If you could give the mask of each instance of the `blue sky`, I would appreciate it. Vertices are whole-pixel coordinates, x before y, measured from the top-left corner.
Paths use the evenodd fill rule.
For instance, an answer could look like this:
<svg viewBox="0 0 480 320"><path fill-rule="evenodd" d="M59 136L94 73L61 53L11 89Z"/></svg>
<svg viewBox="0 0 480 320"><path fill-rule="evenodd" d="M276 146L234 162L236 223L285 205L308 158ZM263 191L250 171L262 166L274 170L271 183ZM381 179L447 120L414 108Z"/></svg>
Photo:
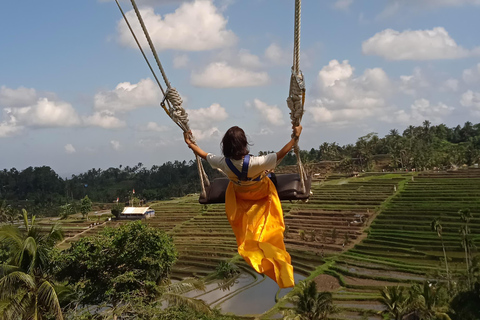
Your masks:
<svg viewBox="0 0 480 320"><path fill-rule="evenodd" d="M148 167L168 161L193 159L191 152L184 146L181 132L158 106L161 96L139 51L135 46L114 1L26 1L4 2L0 18L0 168L48 165L63 176L96 168L143 163ZM451 127L466 122L480 123L480 40L475 32L479 27L480 0L352 0L304 1L302 5L302 50L301 67L307 83L306 113L303 122L305 129L300 144L303 149L317 148L322 142L354 143L359 136L375 131L383 137L392 127L402 131L409 124L420 125L426 118L434 124L444 123ZM201 147L218 154L221 136L232 124L243 127L254 144L251 151L278 150L288 140L290 128L286 103L293 47L293 0L137 0L169 78L185 100L183 106L188 111L192 128ZM122 6L142 39L129 1L122 1Z"/></svg>

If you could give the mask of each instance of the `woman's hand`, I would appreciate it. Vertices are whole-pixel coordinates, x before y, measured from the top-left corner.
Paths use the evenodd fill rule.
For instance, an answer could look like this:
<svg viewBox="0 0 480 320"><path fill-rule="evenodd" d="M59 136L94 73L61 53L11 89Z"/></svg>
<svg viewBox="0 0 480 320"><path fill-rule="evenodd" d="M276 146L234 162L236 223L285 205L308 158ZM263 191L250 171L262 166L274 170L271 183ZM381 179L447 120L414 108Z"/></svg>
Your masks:
<svg viewBox="0 0 480 320"><path fill-rule="evenodd" d="M298 139L300 137L303 127L300 125L295 127L294 126L292 127L295 138Z"/></svg>
<svg viewBox="0 0 480 320"><path fill-rule="evenodd" d="M190 146L192 143L193 145L193 143L190 138L192 134L192 132L190 131L182 133L184 134L184 139L187 145Z"/></svg>
<svg viewBox="0 0 480 320"><path fill-rule="evenodd" d="M190 137L192 136L192 132L190 131L186 132L184 132L184 138L185 142L192 151L197 155L204 159L207 157L208 153L202 150L199 146L192 142L192 141Z"/></svg>

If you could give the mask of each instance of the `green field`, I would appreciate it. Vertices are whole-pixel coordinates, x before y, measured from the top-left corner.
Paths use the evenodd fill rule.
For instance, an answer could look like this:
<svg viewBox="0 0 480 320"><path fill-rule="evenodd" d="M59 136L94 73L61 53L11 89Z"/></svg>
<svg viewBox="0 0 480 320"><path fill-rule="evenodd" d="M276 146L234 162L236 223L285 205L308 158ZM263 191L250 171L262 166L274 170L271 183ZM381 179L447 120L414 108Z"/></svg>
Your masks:
<svg viewBox="0 0 480 320"><path fill-rule="evenodd" d="M312 188L313 194L308 202L283 202L286 228L285 242L290 253L296 273L313 280L320 275L334 279L335 285L323 288L322 281L317 281L320 290L332 290L335 302L343 311L335 318L342 319L360 319L362 312L368 312L370 319L381 319L374 314L383 308L378 301L380 289L386 286L409 285L427 280L446 280L441 241L430 225L433 219L440 217L443 227L443 238L453 279L459 278L465 267L465 259L459 232L461 222L458 211L469 207L473 215L470 226L474 241L480 238L480 169L470 169L437 173L405 173L366 175L362 177L348 178L337 176L332 179L314 182ZM204 277L212 274L220 261L232 260L244 271L251 274L250 268L238 257L235 239L224 213L224 205L213 205L203 206L197 203L197 194L181 198L152 203L157 215L145 223L163 230L172 236L179 253L179 258L173 270L172 279L180 280L186 277ZM106 221L105 215L91 221L73 220L60 221L67 238L60 246L65 249L72 242L82 237L96 234L107 226L114 227L126 222ZM278 316L278 310L287 306L285 299L280 299L276 306L260 318L267 319ZM40 225L46 229L56 221L40 219ZM255 290L256 279L248 289ZM91 226L92 222L98 222L98 226Z"/></svg>

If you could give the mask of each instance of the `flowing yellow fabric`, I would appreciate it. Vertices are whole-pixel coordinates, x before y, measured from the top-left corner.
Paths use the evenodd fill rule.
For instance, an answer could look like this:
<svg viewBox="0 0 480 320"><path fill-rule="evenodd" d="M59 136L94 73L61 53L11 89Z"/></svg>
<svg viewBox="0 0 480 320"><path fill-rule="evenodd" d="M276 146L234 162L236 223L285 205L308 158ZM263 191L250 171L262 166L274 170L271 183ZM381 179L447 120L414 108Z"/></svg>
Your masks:
<svg viewBox="0 0 480 320"><path fill-rule="evenodd" d="M243 186L230 182L226 191L225 204L226 214L236 237L239 254L259 273L263 273L275 281L280 288L294 287L293 268L291 264L291 258L286 250L283 238L285 228L282 208L275 185L269 178L265 177L259 182L249 186Z"/></svg>

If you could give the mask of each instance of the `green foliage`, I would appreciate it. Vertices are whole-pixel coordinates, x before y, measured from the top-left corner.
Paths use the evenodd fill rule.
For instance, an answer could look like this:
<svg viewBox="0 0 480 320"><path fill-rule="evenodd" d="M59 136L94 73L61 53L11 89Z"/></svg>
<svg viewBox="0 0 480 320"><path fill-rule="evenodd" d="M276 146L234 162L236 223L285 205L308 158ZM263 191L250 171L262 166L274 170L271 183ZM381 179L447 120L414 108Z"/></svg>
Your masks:
<svg viewBox="0 0 480 320"><path fill-rule="evenodd" d="M151 302L147 303L141 300L133 299L128 302L123 308L121 319L128 320L233 320L237 319L236 317L223 315L217 310L207 313L192 308L185 305L166 308L162 308L161 304L157 302ZM112 319L106 315L102 318L93 315L86 309L76 309L68 312L66 318L70 320L89 320Z"/></svg>
<svg viewBox="0 0 480 320"><path fill-rule="evenodd" d="M469 291L461 292L454 297L450 305L451 311L451 318L454 320L476 320L480 319L480 283L476 282L473 289Z"/></svg>
<svg viewBox="0 0 480 320"><path fill-rule="evenodd" d="M147 226L138 221L123 225L116 229L107 228L98 236L84 238L74 243L71 248L58 257L58 268L57 277L62 280L66 280L80 292L81 304L98 304L104 302L116 305L133 293L152 298L157 294L157 285L166 279L177 256L172 239L162 231Z"/></svg>
<svg viewBox="0 0 480 320"><path fill-rule="evenodd" d="M75 206L72 204L68 203L60 207L60 219L66 219L71 215L75 214L76 212Z"/></svg>
<svg viewBox="0 0 480 320"><path fill-rule="evenodd" d="M240 272L239 268L234 264L226 261L220 261L216 268L216 272L219 277L223 279L227 279L232 277L238 275Z"/></svg>
<svg viewBox="0 0 480 320"><path fill-rule="evenodd" d="M87 219L88 221L88 214L92 209L92 203L88 196L86 195L81 201L80 211L83 217Z"/></svg>
<svg viewBox="0 0 480 320"><path fill-rule="evenodd" d="M305 230L299 230L299 233L300 239L305 240L306 238L305 234Z"/></svg>
<svg viewBox="0 0 480 320"><path fill-rule="evenodd" d="M385 309L381 314L390 316L391 319L397 320L401 320L406 313L408 309L407 308L407 298L405 294L405 288L398 286L394 287L386 287L380 291L381 297L380 302L384 305Z"/></svg>
<svg viewBox="0 0 480 320"><path fill-rule="evenodd" d="M332 294L328 292L318 292L314 281L302 282L299 285L299 292L296 292L292 299L295 308L289 312L287 312L286 319L313 320L319 320L328 319L330 315L337 314L338 310L333 303Z"/></svg>
<svg viewBox="0 0 480 320"><path fill-rule="evenodd" d="M124 207L124 205L120 203L115 203L117 204L114 204L111 210L112 215L113 215L118 219L120 215L123 211Z"/></svg>
<svg viewBox="0 0 480 320"><path fill-rule="evenodd" d="M40 231L35 224L35 215L29 222L27 212L23 210L24 225L22 230L17 226L5 225L0 228L0 247L7 249L8 257L5 264L0 265L0 313L1 319L39 319L47 313L52 315L53 319L63 319L55 288L50 279L52 275L51 264L51 259L55 244L63 238L62 232L55 226L46 234Z"/></svg>

